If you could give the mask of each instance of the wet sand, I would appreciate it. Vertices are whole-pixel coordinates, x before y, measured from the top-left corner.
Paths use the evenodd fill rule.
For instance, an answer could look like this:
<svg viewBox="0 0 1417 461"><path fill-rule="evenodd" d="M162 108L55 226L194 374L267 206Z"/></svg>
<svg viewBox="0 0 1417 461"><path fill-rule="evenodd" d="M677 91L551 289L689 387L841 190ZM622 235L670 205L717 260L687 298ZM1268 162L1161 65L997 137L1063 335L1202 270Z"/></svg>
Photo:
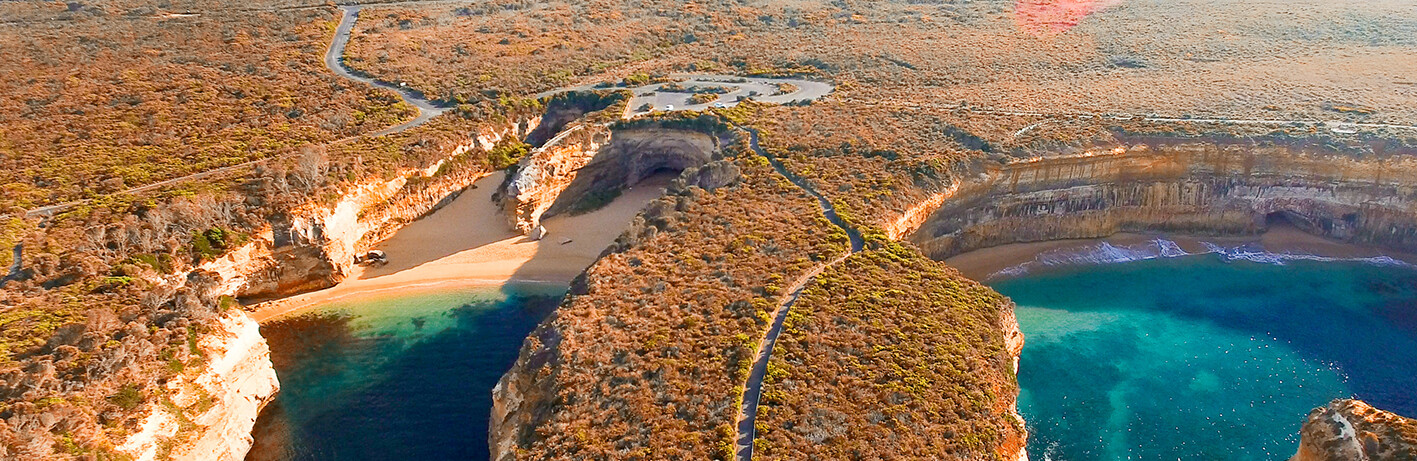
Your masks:
<svg viewBox="0 0 1417 461"><path fill-rule="evenodd" d="M973 280L983 280L1002 270L1034 260L1041 253L1055 250L1082 249L1104 242L1119 246L1139 244L1162 238L1176 242L1180 248L1189 253L1202 253L1206 251L1205 242L1228 246L1236 246L1247 243L1256 243L1270 253L1295 253L1336 258L1360 258L1387 256L1417 265L1417 255L1409 254L1374 246L1349 244L1306 233L1291 225L1275 225L1263 234L1252 236L1208 236L1165 234L1118 233L1108 237L1092 239L1079 239L1010 244L976 250L947 258L944 262Z"/></svg>
<svg viewBox="0 0 1417 461"><path fill-rule="evenodd" d="M559 215L543 220L548 233L542 241L534 241L512 230L505 216L491 200L491 195L504 179L500 172L479 180L451 203L430 215L408 225L373 247L387 253L390 263L380 267L357 266L346 280L331 288L255 305L251 316L259 322L302 311L321 304L348 298L414 290L443 289L464 286L502 285L509 282L566 285L597 259L647 203L662 195L672 176L660 175L645 179L599 210L576 216Z"/></svg>

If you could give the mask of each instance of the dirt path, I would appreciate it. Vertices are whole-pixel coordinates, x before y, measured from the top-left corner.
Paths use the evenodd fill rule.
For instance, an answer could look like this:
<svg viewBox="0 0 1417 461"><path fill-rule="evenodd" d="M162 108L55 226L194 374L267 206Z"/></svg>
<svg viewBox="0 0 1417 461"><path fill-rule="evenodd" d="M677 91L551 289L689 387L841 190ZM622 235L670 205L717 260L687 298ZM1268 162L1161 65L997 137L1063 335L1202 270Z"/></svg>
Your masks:
<svg viewBox="0 0 1417 461"><path fill-rule="evenodd" d="M759 144L759 133L752 128L741 127L750 133L750 146L760 155L768 159L775 170L805 192L817 199L827 219L848 234L851 246L850 250L800 276L787 288L785 296L773 314L773 322L760 342L750 374L744 385L741 411L738 418L735 442L736 460L747 461L752 459L756 429L756 417L762 393L762 385L776 340L780 335L787 315L809 282L826 269L861 251L864 247L864 240L859 232L839 217L830 201L819 193L803 178L792 173L777 159L766 152Z"/></svg>

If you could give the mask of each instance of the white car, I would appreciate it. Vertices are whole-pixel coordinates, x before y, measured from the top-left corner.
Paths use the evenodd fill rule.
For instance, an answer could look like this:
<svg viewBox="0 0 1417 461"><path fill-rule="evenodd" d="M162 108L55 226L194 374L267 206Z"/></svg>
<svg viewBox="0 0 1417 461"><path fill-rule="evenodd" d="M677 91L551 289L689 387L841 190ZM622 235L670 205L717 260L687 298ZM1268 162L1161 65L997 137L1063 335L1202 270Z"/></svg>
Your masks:
<svg viewBox="0 0 1417 461"><path fill-rule="evenodd" d="M672 111L674 110L674 106L672 105L666 105L665 109L664 110L668 111Z"/></svg>

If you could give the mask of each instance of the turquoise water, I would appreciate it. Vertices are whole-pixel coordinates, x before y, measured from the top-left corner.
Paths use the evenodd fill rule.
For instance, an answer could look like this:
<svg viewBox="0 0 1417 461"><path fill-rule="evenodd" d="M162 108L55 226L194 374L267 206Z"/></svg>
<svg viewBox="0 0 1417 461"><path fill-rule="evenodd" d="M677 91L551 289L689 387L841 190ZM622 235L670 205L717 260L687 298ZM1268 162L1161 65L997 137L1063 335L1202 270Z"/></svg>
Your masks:
<svg viewBox="0 0 1417 461"><path fill-rule="evenodd" d="M262 326L282 388L277 398L263 411L253 434L257 442L247 460L488 459L487 439L492 387L513 363L525 336L559 303L565 288L521 287L486 287L397 296L330 305L320 311Z"/></svg>
<svg viewBox="0 0 1417 461"><path fill-rule="evenodd" d="M1343 261L1294 261L1266 264L1207 254L1109 264L1074 266L990 283L1018 304L1017 316L1027 341L1021 358L1019 408L1030 429L1029 453L1033 460L1272 460L1289 458L1297 448L1299 427L1308 411L1335 398L1355 396L1402 415L1417 415L1417 271L1407 267Z"/></svg>

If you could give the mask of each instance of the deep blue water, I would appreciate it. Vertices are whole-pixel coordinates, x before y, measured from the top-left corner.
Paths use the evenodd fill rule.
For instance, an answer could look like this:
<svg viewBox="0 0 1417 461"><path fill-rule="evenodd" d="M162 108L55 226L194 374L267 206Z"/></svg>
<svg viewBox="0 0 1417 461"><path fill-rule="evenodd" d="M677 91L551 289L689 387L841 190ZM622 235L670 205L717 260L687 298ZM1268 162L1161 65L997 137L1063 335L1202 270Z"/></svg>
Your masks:
<svg viewBox="0 0 1417 461"><path fill-rule="evenodd" d="M317 312L264 325L261 332L268 340L282 390L258 420L255 432L256 444L247 460L489 459L487 441L492 387L515 360L524 338L559 303L564 290L528 287L491 287L399 296L330 305Z"/></svg>
<svg viewBox="0 0 1417 461"><path fill-rule="evenodd" d="M1019 407L1030 429L1029 452L1032 460L1285 460L1297 449L1298 431L1308 411L1335 398L1356 397L1400 414L1417 416L1417 271L1407 267L1359 262L1290 260L1279 264L1230 260L1214 253L1111 264L1074 266L992 282L991 286L1014 299L1026 343L1021 359Z"/></svg>

